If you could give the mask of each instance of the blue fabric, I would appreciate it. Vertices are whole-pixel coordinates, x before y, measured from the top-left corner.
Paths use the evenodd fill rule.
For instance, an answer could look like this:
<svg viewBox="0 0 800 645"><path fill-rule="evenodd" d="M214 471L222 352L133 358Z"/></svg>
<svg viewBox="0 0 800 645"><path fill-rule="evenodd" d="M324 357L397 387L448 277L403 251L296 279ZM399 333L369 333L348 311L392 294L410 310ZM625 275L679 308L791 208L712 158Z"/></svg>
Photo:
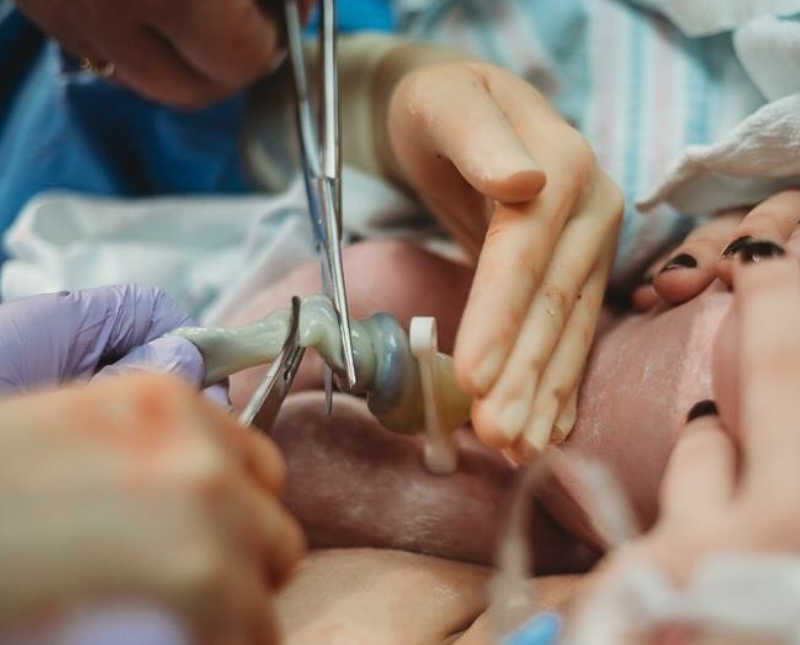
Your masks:
<svg viewBox="0 0 800 645"><path fill-rule="evenodd" d="M337 5L337 16L339 30L344 33L363 30L384 31L393 31L397 28L390 0L338 0ZM317 25L317 12L313 14L308 28L313 31Z"/></svg>
<svg viewBox="0 0 800 645"><path fill-rule="evenodd" d="M135 196L181 193L239 193L249 190L240 158L238 135L244 107L244 96L238 96L202 111L183 111L162 107L80 71L74 63L5 0L0 0L0 203L0 234L9 227L22 207L31 198L46 189L63 188L104 195ZM343 30L394 28L389 0L345 0L340 3L340 22ZM0 249L0 264L6 258Z"/></svg>
<svg viewBox="0 0 800 645"><path fill-rule="evenodd" d="M561 631L562 621L558 614L551 612L544 612L535 616L520 628L519 630L508 636L503 641L503 645L554 645L557 641Z"/></svg>
<svg viewBox="0 0 800 645"><path fill-rule="evenodd" d="M0 85L3 89L0 122L0 231L7 229L25 202L42 191L55 188L72 189L97 194L129 196L175 193L222 193L243 192L247 187L238 151L238 133L245 99L240 95L206 110L190 112L164 108L78 70L76 64L65 57L55 43L48 41L14 10L0 22Z"/></svg>

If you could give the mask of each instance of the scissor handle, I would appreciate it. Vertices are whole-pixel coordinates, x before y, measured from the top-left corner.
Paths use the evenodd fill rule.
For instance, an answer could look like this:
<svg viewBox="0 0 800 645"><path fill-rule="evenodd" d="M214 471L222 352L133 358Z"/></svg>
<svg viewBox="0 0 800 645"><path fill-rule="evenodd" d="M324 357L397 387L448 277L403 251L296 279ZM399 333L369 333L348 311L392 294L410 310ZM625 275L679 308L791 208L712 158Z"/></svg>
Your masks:
<svg viewBox="0 0 800 645"><path fill-rule="evenodd" d="M287 337L280 352L273 362L259 385L239 417L239 422L245 425L251 425L254 419L258 416L260 428L267 431L271 428L275 421L281 406L290 389L306 349L299 345L299 327L301 300L296 296L292 298L290 322Z"/></svg>

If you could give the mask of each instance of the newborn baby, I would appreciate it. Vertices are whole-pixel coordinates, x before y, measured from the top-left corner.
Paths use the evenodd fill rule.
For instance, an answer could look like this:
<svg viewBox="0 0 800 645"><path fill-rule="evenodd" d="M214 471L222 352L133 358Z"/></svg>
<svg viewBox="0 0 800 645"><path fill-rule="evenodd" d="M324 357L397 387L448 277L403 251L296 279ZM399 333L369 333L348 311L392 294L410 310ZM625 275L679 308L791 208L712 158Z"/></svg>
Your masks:
<svg viewBox="0 0 800 645"><path fill-rule="evenodd" d="M423 470L420 441L383 430L358 399L337 395L333 415L325 416L322 393L312 391L290 396L272 433L285 455L290 469L285 502L305 527L311 546L365 546L402 549L484 564L493 562L496 542L518 473L497 453L485 448L468 432L459 433L461 461L457 475L439 478ZM596 457L608 464L626 489L643 527L654 520L658 484L677 430L691 405L710 395L709 369L711 341L730 297L721 290L709 292L680 308L620 318L607 311L582 389L576 428L561 449ZM407 243L383 242L355 245L345 253L352 313L356 318L387 310L406 325L412 315L434 315L439 321L441 349L449 352L471 279L471 269L433 255ZM557 461L557 483L544 492L535 520L536 567L539 572L562 572L585 568L604 546L583 512L584 502L569 469ZM267 291L229 324L246 324L286 304L292 294L307 294L319 289L317 265L301 268ZM232 379L233 404L243 405L261 372L253 369ZM319 389L319 365L308 359L295 384L301 390Z"/></svg>
<svg viewBox="0 0 800 645"><path fill-rule="evenodd" d="M313 551L277 604L289 645L332 641L356 643L472 645L491 641L486 591L495 555L519 472L495 451L482 446L468 430L459 434L460 470L450 478L431 475L423 468L421 441L384 431L359 401L344 395L336 396L333 415L325 416L319 363L309 354L295 384L300 392L289 397L272 434L289 464L285 503L302 524ZM692 406L711 395L710 371L712 342L732 299L722 285L712 287L682 306L628 315L604 314L580 395L576 428L558 451L579 453L604 460L622 484L644 529L655 519L658 486L677 433ZM351 305L355 318L386 310L406 324L413 315L432 315L438 318L441 350L450 351L471 278L471 270L402 241L358 244L344 252ZM538 610L562 606L590 578L582 576L546 574L588 570L605 546L585 514L585 501L571 471L556 460L557 481L542 494L531 524ZM247 324L286 304L291 296L319 290L318 265L302 267L265 292L229 324ZM235 405L242 406L258 380L260 369L235 376L231 391Z"/></svg>

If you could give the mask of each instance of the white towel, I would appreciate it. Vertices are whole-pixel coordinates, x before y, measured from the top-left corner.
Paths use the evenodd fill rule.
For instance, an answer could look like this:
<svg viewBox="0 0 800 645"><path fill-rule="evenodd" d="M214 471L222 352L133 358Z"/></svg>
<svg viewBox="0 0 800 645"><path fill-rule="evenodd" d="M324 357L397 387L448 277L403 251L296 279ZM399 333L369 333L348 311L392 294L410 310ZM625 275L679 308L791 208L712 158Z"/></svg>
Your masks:
<svg viewBox="0 0 800 645"><path fill-rule="evenodd" d="M5 301L38 293L87 288L108 284L134 282L162 287L196 318L212 322L220 319L247 300L253 293L315 256L302 182L298 178L283 195L242 197L126 199L97 198L71 193L48 193L33 199L24 209L3 240L10 256L0 272L0 293ZM344 226L347 233L375 239L409 235L418 240L435 237L437 229L412 200L383 181L346 167L343 178Z"/></svg>
<svg viewBox="0 0 800 645"><path fill-rule="evenodd" d="M684 213L703 215L726 209L755 204L784 187L800 186L800 93L764 106L719 142L708 146L689 147L668 173L667 177L651 195L637 204L643 210L650 209L662 202L667 202Z"/></svg>
<svg viewBox="0 0 800 645"><path fill-rule="evenodd" d="M800 11L800 2L796 0L631 0L636 3L666 15L688 36L703 36L726 31L745 24L757 18L767 15L789 15Z"/></svg>
<svg viewBox="0 0 800 645"><path fill-rule="evenodd" d="M732 27L736 54L755 85L769 102L712 145L691 146L672 164L663 180L638 205L643 211L667 202L684 213L704 215L730 208L755 204L780 189L800 185L800 22L779 19L776 15L800 12L800 2L787 0L737 0L669 2L665 0L638 0L643 4L660 9L689 34L704 34Z"/></svg>

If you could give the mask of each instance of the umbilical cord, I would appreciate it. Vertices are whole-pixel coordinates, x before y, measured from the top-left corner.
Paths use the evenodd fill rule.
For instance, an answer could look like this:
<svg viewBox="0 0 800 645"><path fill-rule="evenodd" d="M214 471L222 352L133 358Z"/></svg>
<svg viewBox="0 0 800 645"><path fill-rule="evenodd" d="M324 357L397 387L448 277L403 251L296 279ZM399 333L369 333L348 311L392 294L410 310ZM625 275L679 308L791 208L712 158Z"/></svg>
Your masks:
<svg viewBox="0 0 800 645"><path fill-rule="evenodd" d="M362 320L352 320L351 327L357 382L351 393L365 396L370 411L387 429L401 433L417 433L424 429L424 414L419 373L416 360L411 353L407 334L395 317L385 313L379 313ZM288 308L275 311L251 325L238 328L185 327L171 333L185 338L197 346L204 358L206 371L206 385L216 383L241 370L271 362L279 353L289 331L290 313ZM342 352L336 312L327 296L316 295L303 298L299 323L299 344L316 350L335 373L343 373ZM469 420L470 400L456 383L451 356L439 353L434 378L444 424L453 429L460 427Z"/></svg>

